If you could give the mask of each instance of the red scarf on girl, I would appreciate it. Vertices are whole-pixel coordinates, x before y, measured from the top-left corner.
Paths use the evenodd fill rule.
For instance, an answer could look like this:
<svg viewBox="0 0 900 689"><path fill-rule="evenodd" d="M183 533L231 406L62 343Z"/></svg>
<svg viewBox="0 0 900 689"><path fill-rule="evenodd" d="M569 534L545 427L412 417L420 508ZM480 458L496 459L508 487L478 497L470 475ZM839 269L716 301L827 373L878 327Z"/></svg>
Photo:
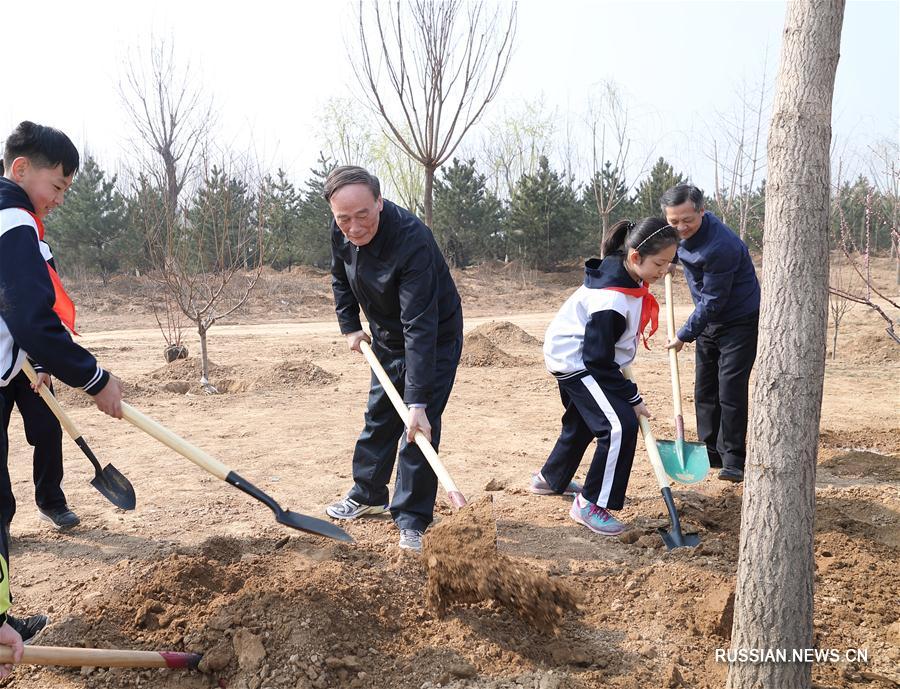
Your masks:
<svg viewBox="0 0 900 689"><path fill-rule="evenodd" d="M47 261L46 266L54 289L55 297L55 301L52 308L59 317L61 321L73 334L77 335L75 328L75 317L76 313L74 303L66 292L62 284L59 276L52 266ZM37 225L39 239L43 241L44 233L44 227L42 221L33 213L26 211L31 215Z"/></svg>
<svg viewBox="0 0 900 689"><path fill-rule="evenodd" d="M659 305L657 301L650 292L646 283L642 283L641 287L635 288L608 287L603 288L635 297L642 297L642 305L638 332L641 336L646 349L649 350L648 339L655 333L658 328L658 323ZM650 333L645 335L644 331L648 323L650 324Z"/></svg>

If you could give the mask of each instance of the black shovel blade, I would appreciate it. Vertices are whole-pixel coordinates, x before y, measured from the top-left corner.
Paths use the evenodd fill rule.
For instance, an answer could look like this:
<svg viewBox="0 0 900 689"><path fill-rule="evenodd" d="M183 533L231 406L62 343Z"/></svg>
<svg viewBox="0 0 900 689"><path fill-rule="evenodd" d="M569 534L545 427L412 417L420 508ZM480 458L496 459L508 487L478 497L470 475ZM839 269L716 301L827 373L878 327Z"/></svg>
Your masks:
<svg viewBox="0 0 900 689"><path fill-rule="evenodd" d="M96 473L94 478L90 482L95 488L115 506L125 510L134 510L136 505L136 497L133 486L123 474L109 463L103 470Z"/></svg>
<svg viewBox="0 0 900 689"><path fill-rule="evenodd" d="M696 547L700 542L700 538L698 534L684 534L676 532L674 533L659 527L658 530L666 546L667 550L671 550L680 547Z"/></svg>
<svg viewBox="0 0 900 689"><path fill-rule="evenodd" d="M306 515L288 510L282 510L276 514L276 520L282 524L305 532L319 535L345 542L353 542L353 538L344 530L330 522Z"/></svg>

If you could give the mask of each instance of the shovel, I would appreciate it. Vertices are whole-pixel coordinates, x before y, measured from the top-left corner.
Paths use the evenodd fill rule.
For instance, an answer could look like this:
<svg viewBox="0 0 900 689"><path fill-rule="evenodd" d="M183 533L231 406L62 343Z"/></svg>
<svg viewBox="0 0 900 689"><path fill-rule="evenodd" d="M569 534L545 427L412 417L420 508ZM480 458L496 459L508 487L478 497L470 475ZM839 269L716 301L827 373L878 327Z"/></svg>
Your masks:
<svg viewBox="0 0 900 689"><path fill-rule="evenodd" d="M686 442L684 438L684 425L682 413L680 381L677 352L673 349L668 349L672 384L676 437L675 441L659 440L657 443L663 466L670 477L679 483L690 484L704 480L710 469L708 453L705 443ZM667 332L669 340L675 339L674 308L672 293L672 276L667 273L665 277L665 292L667 315Z"/></svg>
<svg viewBox="0 0 900 689"><path fill-rule="evenodd" d="M171 669L196 669L202 657L200 654L181 652L120 650L110 649L77 648L46 646L26 646L20 664L27 664L47 666L98 667L166 668ZM13 662L12 648L0 645L0 663L7 664Z"/></svg>
<svg viewBox="0 0 900 689"><path fill-rule="evenodd" d="M136 505L136 496L132 485L120 471L110 464L103 468L88 445L72 420L65 412L49 389L42 384L37 391L73 440L81 449L93 466L95 471L95 478L89 482L94 487L115 506L125 510L134 510ZM27 359L22 366L26 375L33 384L37 382L37 373Z"/></svg>
<svg viewBox="0 0 900 689"><path fill-rule="evenodd" d="M216 477L228 483L266 505L274 512L277 522L291 528L341 541L352 542L352 537L343 530L329 522L281 508L275 500L222 463L124 402L122 402L123 417L132 424Z"/></svg>
<svg viewBox="0 0 900 689"><path fill-rule="evenodd" d="M447 493L449 500L455 507L460 508L466 505L466 499L456 486L452 478L425 435L420 431L415 434L415 441ZM368 343L364 340L359 343L361 351L387 394L404 423L408 428L408 409Z"/></svg>
<svg viewBox="0 0 900 689"><path fill-rule="evenodd" d="M639 415L639 422L648 456L667 508L672 530L667 531L662 527L657 528L668 550L686 546L693 547L699 544L700 539L698 534L684 534L681 529L680 520L674 504L670 486L663 465L657 443L653 435L647 418ZM634 383L633 375L630 367L625 367L621 372Z"/></svg>

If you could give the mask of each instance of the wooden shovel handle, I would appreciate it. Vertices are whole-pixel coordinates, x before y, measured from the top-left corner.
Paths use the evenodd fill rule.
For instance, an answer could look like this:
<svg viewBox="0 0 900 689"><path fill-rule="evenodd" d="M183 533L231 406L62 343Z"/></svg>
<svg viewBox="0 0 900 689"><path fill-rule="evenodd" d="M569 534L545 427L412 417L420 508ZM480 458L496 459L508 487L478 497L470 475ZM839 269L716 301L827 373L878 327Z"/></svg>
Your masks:
<svg viewBox="0 0 900 689"><path fill-rule="evenodd" d="M450 500L457 508L466 504L465 498L459 490L431 444L422 432L418 431L415 435L415 441L447 493ZM363 339L360 343L360 349L394 406L407 428L409 424L409 414L408 409L383 367L382 367L370 345Z"/></svg>
<svg viewBox="0 0 900 689"><path fill-rule="evenodd" d="M44 646L26 646L21 664L85 667L129 667L152 668L180 668L195 667L201 656L196 654L169 652L79 648ZM0 646L0 663L12 663L12 649L7 646Z"/></svg>
<svg viewBox="0 0 900 689"><path fill-rule="evenodd" d="M638 417L640 427L649 459L660 488L668 488L670 484L663 466L655 438L653 435L647 418L643 416ZM635 382L632 369L629 365L622 369L622 372L630 381Z"/></svg>
<svg viewBox="0 0 900 689"><path fill-rule="evenodd" d="M669 357L673 396L674 414L677 420L682 417L682 408L678 359L677 352L673 349L668 349ZM665 293L667 324L667 334L669 340L673 340L676 336L674 315L674 311L672 277L668 272L665 276ZM681 436L683 437L683 424Z"/></svg>
<svg viewBox="0 0 900 689"><path fill-rule="evenodd" d="M59 421L69 435L74 439L80 438L81 434L76 425L66 413L54 396L46 386L42 384L38 389L38 393ZM37 373L31 364L26 359L22 369L33 384L37 382Z"/></svg>
<svg viewBox="0 0 900 689"><path fill-rule="evenodd" d="M207 471L211 474L224 481L231 471L226 465L195 446L189 443L168 429L123 401L122 406L123 418L138 428Z"/></svg>

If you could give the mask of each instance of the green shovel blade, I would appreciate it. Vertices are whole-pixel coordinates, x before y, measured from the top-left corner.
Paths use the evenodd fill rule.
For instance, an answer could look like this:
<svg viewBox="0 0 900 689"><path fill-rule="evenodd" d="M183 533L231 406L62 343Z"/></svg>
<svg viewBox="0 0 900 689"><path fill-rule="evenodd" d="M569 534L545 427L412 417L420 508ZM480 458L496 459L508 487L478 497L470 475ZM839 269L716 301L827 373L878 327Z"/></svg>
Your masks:
<svg viewBox="0 0 900 689"><path fill-rule="evenodd" d="M663 466L667 474L672 480L684 484L696 483L704 479L709 471L710 467L706 444L679 440L674 441L656 440Z"/></svg>

